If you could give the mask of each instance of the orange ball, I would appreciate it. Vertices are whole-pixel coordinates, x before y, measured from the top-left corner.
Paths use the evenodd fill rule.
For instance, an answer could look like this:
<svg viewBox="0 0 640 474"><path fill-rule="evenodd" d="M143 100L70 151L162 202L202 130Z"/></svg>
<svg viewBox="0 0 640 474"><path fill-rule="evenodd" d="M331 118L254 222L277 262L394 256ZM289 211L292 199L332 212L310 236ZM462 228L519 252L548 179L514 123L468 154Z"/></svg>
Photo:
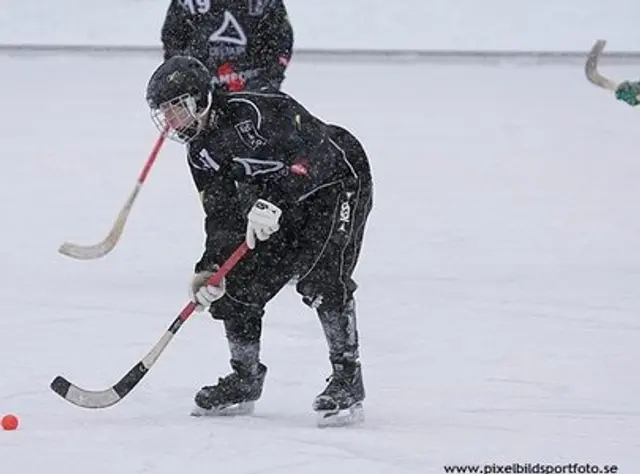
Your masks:
<svg viewBox="0 0 640 474"><path fill-rule="evenodd" d="M5 430L9 430L9 431L17 429L19 423L18 418L14 415L6 415L2 418L1 422L2 428Z"/></svg>

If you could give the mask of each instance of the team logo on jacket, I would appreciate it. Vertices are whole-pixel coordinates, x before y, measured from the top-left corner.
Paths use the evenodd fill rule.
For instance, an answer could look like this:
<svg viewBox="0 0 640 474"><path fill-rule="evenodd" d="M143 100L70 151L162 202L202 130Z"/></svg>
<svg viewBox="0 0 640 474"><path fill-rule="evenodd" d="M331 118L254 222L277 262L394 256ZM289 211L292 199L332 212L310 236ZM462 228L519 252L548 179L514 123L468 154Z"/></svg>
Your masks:
<svg viewBox="0 0 640 474"><path fill-rule="evenodd" d="M259 134L254 124L251 120L247 120L238 123L234 126L239 136L243 143L249 147L254 150L266 144L267 140Z"/></svg>
<svg viewBox="0 0 640 474"><path fill-rule="evenodd" d="M274 173L278 172L284 168L284 163L280 161L257 158L234 157L233 161L243 167L245 175L254 177L255 176Z"/></svg>
<svg viewBox="0 0 640 474"><path fill-rule="evenodd" d="M225 10L223 18L222 25L212 33L209 38L210 46L210 56L216 59L220 59L236 57L244 54L247 46L247 37L241 25L231 12Z"/></svg>

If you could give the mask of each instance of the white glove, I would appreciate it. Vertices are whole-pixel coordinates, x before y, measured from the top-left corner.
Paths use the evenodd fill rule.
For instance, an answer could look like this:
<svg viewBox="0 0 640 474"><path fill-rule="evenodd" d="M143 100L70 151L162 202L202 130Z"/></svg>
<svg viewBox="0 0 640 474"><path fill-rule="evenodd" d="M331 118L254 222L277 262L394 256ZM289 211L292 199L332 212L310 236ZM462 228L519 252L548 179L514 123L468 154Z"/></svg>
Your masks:
<svg viewBox="0 0 640 474"><path fill-rule="evenodd" d="M206 281L215 273L210 271L203 271L195 274L192 279L189 291L190 297L193 302L197 304L195 311L200 312L209 307L212 303L221 298L225 293L225 279L222 280L219 285L207 285Z"/></svg>
<svg viewBox="0 0 640 474"><path fill-rule="evenodd" d="M263 199L258 199L251 209L248 215L248 219L246 237L246 241L247 245L250 249L254 249L256 244L256 239L263 241L267 240L271 235L279 229L279 222L282 212L277 206Z"/></svg>

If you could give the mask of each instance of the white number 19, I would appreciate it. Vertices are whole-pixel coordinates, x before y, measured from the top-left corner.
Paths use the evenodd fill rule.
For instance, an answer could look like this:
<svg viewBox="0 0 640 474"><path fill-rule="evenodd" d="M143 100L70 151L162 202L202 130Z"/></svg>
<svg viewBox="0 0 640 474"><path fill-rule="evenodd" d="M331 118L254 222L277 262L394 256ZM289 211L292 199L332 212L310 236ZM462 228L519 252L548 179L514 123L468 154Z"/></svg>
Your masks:
<svg viewBox="0 0 640 474"><path fill-rule="evenodd" d="M193 14L199 13L202 14L206 13L210 10L211 6L211 0L180 0L183 6L187 9Z"/></svg>

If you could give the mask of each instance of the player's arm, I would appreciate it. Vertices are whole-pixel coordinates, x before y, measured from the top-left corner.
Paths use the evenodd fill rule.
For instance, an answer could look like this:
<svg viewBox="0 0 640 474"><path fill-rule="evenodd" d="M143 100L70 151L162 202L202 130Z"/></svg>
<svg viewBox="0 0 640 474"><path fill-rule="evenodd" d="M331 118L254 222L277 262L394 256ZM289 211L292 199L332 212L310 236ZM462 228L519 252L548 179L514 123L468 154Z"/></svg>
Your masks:
<svg viewBox="0 0 640 474"><path fill-rule="evenodd" d="M279 120L271 120L263 115L257 104L249 99L245 97L232 98L229 102L236 101L231 108L237 140L243 143L246 150L245 156L238 156L233 159L233 171L236 178L258 185L262 192L247 216L246 242L250 248L254 248L258 240L267 240L270 235L278 230L281 216L293 210L304 197L323 187L332 184L328 178L335 170L332 166L326 167L324 163L319 165L317 158L324 157L328 141L326 128L322 123L310 116L305 120L286 105L286 100L275 99L276 108L269 116L278 116ZM304 135L299 128L307 124ZM282 117L291 117L283 122Z"/></svg>
<svg viewBox="0 0 640 474"><path fill-rule="evenodd" d="M191 21L185 9L180 5L179 0L171 0L167 10L161 30L161 39L163 46L163 52L165 60L171 57L182 53L186 47L193 32L193 28L190 22Z"/></svg>
<svg viewBox="0 0 640 474"><path fill-rule="evenodd" d="M209 169L201 169L191 166L191 171L194 182L198 191L205 215L204 224L205 238L205 249L195 268L195 272L211 271L221 262L225 261L233 251L238 242L244 238L244 223L239 204L235 184L227 169L221 168L217 170Z"/></svg>
<svg viewBox="0 0 640 474"><path fill-rule="evenodd" d="M256 34L256 45L253 55L255 66L264 69L266 77L278 86L284 79L286 70L293 52L294 35L292 26L285 6L282 0L274 0L270 5L260 21Z"/></svg>

